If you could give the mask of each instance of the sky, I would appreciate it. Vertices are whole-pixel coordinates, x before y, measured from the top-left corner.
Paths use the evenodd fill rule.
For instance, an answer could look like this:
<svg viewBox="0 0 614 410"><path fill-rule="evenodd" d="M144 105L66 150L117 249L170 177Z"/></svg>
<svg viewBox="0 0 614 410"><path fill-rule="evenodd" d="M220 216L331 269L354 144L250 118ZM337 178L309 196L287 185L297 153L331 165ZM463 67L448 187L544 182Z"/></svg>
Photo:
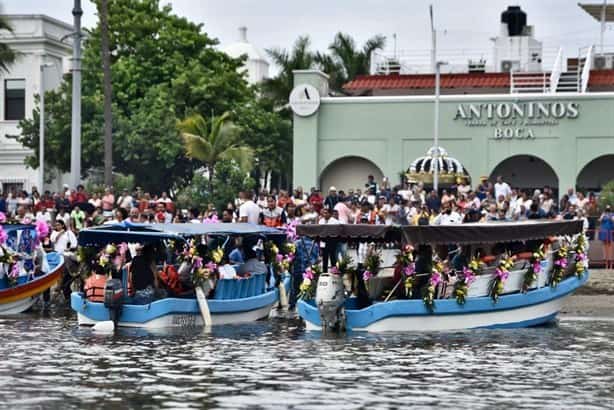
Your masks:
<svg viewBox="0 0 614 410"><path fill-rule="evenodd" d="M465 48L491 50L490 38L499 34L501 13L509 5L520 5L527 14L528 24L534 26L535 37L544 43L544 48L564 46L567 53L577 55L578 47L599 42L600 24L577 6L578 0L354 0L313 0L307 1L279 0L161 0L161 4L170 3L177 14L203 24L206 32L220 41L221 45L232 43L238 39L238 26L248 26L248 40L260 48L290 48L298 36L306 34L310 36L314 50L325 50L337 32L342 31L353 36L359 44L376 34L383 34L388 38L387 49L393 51L393 33L397 39L397 49L428 50L430 46L429 4L433 4L439 46L441 50ZM45 14L71 24L73 0L0 0L3 14ZM82 0L84 9L83 26L94 26L97 21L95 6L89 0ZM608 25L605 43L614 46L614 25ZM601 3L601 0L587 0L593 3Z"/></svg>

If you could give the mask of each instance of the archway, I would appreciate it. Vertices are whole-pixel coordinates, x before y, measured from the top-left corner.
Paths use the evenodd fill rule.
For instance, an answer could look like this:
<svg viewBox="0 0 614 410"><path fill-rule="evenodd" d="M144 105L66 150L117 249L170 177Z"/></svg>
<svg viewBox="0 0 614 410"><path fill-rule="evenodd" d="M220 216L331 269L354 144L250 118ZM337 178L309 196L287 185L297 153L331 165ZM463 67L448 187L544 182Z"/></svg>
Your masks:
<svg viewBox="0 0 614 410"><path fill-rule="evenodd" d="M607 155L603 155L594 159L584 166L577 176L576 183L576 189L579 191L600 191L602 186L606 183L614 179L614 154L609 154Z"/></svg>
<svg viewBox="0 0 614 410"><path fill-rule="evenodd" d="M348 156L336 160L329 164L322 172L320 176L320 186L323 192L327 192L330 186L334 186L339 190L343 190L347 192L348 189L364 189L369 175L373 175L379 186L384 175L378 166L369 160L356 156Z"/></svg>
<svg viewBox="0 0 614 410"><path fill-rule="evenodd" d="M556 173L550 165L540 158L532 155L515 155L504 160L497 165L490 174L490 180L493 181L499 176L512 187L531 192L536 189L542 189L547 186L551 188L556 197L558 193L558 177Z"/></svg>

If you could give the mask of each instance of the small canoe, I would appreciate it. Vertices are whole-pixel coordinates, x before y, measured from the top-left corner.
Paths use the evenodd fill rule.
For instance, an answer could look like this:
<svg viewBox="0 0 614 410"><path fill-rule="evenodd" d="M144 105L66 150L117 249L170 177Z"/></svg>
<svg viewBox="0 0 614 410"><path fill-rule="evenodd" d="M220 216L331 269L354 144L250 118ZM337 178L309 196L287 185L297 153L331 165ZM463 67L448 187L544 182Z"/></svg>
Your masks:
<svg viewBox="0 0 614 410"><path fill-rule="evenodd" d="M8 287L4 282L0 287L0 315L18 314L27 311L34 303L39 295L51 287L61 279L64 266L64 260L63 256L54 252L46 255L47 261L49 265L50 271L44 275L32 278L31 276L24 276L19 278L16 286Z"/></svg>

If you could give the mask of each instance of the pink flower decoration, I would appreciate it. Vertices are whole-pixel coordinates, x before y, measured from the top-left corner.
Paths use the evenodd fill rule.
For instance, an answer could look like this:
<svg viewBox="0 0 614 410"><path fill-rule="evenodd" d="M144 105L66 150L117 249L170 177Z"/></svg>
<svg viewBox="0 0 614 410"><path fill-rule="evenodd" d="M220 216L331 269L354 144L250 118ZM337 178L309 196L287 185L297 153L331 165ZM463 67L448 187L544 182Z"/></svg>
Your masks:
<svg viewBox="0 0 614 410"><path fill-rule="evenodd" d="M37 239L43 239L48 236L49 232L49 228L48 224L44 221L40 220L37 220L35 224L36 226L36 231Z"/></svg>
<svg viewBox="0 0 614 410"><path fill-rule="evenodd" d="M282 262L284 258L283 255L279 254L277 254L276 257L276 261L277 263L281 263Z"/></svg>
<svg viewBox="0 0 614 410"><path fill-rule="evenodd" d="M333 266L332 268L331 266L330 273L335 274L339 274L340 272L338 268L336 267L338 266Z"/></svg>
<svg viewBox="0 0 614 410"><path fill-rule="evenodd" d="M555 261L555 265L562 268L566 268L567 266L567 260L566 258L562 258Z"/></svg>
<svg viewBox="0 0 614 410"><path fill-rule="evenodd" d="M429 284L433 286L437 286L442 280L441 273L440 273L437 271L433 271L429 280Z"/></svg>
<svg viewBox="0 0 614 410"><path fill-rule="evenodd" d="M410 276L414 275L415 271L415 264L411 263L403 269L403 274L406 276Z"/></svg>
<svg viewBox="0 0 614 410"><path fill-rule="evenodd" d="M25 217L22 222L24 222L22 223L28 225L32 223L32 219L29 217Z"/></svg>
<svg viewBox="0 0 614 410"><path fill-rule="evenodd" d="M314 279L314 275L312 270L311 268L307 268L303 274L303 279L308 279L312 280Z"/></svg>
<svg viewBox="0 0 614 410"><path fill-rule="evenodd" d="M372 272L368 270L365 270L363 274L363 280L366 281L370 280L373 276Z"/></svg>
<svg viewBox="0 0 614 410"><path fill-rule="evenodd" d="M123 242L119 245L119 254L122 256L124 256L126 253L128 249L128 247L127 243Z"/></svg>
<svg viewBox="0 0 614 410"><path fill-rule="evenodd" d="M467 286L468 286L475 281L476 277L475 273L472 270L465 266L464 268L463 266L463 271L464 281Z"/></svg>
<svg viewBox="0 0 614 410"><path fill-rule="evenodd" d="M5 223L7 219L5 214L2 212L0 212L0 223Z"/></svg>
<svg viewBox="0 0 614 410"><path fill-rule="evenodd" d="M17 263L14 263L12 266L10 273L9 271L9 276L12 278L17 278L19 275L19 267Z"/></svg>
<svg viewBox="0 0 614 410"><path fill-rule="evenodd" d="M195 268L199 268L203 266L203 261L202 257L195 257L194 262L194 266Z"/></svg>
<svg viewBox="0 0 614 410"><path fill-rule="evenodd" d="M282 228L286 233L287 238L291 241L295 241L297 239L296 228L298 221L294 220L295 221L292 221Z"/></svg>
<svg viewBox="0 0 614 410"><path fill-rule="evenodd" d="M295 258L295 255L293 253L289 253L291 254L286 255L286 258L287 262L292 263Z"/></svg>
<svg viewBox="0 0 614 410"><path fill-rule="evenodd" d="M206 263L205 266L206 268L212 272L215 272L217 269L217 264L214 264L216 263L209 261L211 262Z"/></svg>
<svg viewBox="0 0 614 410"><path fill-rule="evenodd" d="M508 271L497 268L495 272L496 276L503 281L508 279L509 273Z"/></svg>
<svg viewBox="0 0 614 410"><path fill-rule="evenodd" d="M8 234L4 230L2 226L0 226L0 244L4 244L8 238Z"/></svg>
<svg viewBox="0 0 614 410"><path fill-rule="evenodd" d="M535 262L533 265L533 272L535 273L539 273L541 270L541 264L539 262Z"/></svg>

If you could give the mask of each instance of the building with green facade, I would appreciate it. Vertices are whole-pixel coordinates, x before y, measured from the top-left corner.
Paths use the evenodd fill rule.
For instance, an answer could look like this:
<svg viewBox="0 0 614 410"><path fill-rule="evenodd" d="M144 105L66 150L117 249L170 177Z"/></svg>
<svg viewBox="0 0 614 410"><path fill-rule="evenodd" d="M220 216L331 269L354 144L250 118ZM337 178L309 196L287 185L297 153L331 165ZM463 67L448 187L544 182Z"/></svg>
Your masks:
<svg viewBox="0 0 614 410"><path fill-rule="evenodd" d="M560 192L569 188L597 190L606 182L614 178L614 55L596 47L587 47L575 58L563 58L562 49L547 62L546 52L532 37L532 28L520 26L514 34L502 17L502 34L496 40L492 67L486 60L472 61L463 69L455 65L442 74L439 125L439 146L461 163L467 178L475 186L483 176L493 178L499 174L514 187L528 189L551 186ZM385 175L393 185L401 182L400 175L407 173L412 163L434 146L434 74L403 73L403 64L396 54L383 68L372 61L372 74L358 78L343 87L348 96L331 96L327 75L317 70L294 71L295 88L289 100L294 112L294 186L347 189L363 188L370 173L380 182ZM318 93L319 98L308 98L308 89Z"/></svg>

